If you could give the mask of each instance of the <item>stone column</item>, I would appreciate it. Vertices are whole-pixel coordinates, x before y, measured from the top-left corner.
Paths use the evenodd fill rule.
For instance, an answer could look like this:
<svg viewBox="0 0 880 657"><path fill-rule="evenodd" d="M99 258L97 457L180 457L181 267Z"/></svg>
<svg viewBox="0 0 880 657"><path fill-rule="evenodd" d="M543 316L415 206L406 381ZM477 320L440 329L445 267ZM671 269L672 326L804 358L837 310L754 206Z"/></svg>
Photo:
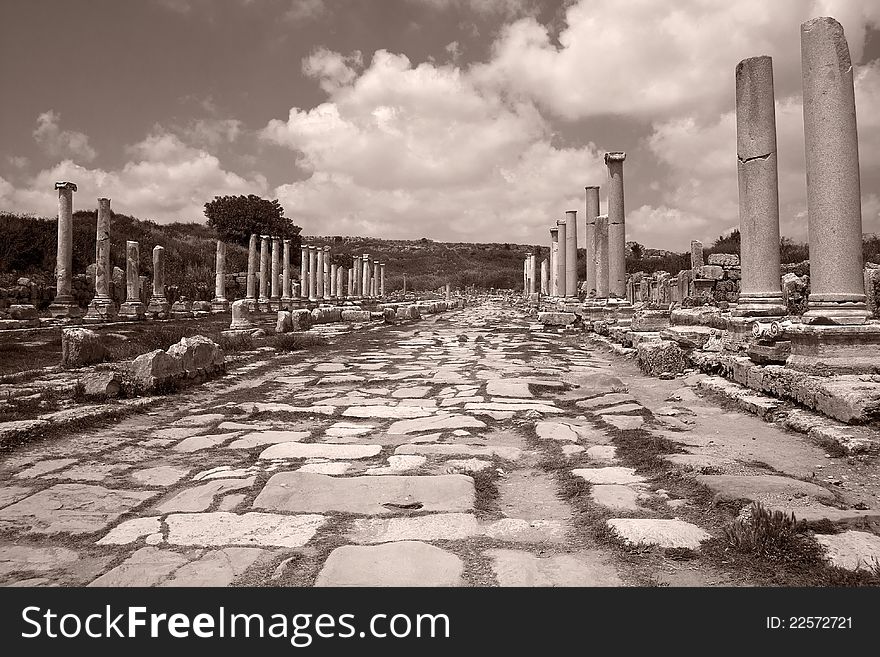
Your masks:
<svg viewBox="0 0 880 657"><path fill-rule="evenodd" d="M405 297L406 291L406 273L404 273L403 276L402 292Z"/></svg>
<svg viewBox="0 0 880 657"><path fill-rule="evenodd" d="M772 60L768 55L743 60L736 67L737 166L738 172L740 234L741 290L738 303L731 314L737 316L783 316L788 313L781 292L776 130Z"/></svg>
<svg viewBox="0 0 880 657"><path fill-rule="evenodd" d="M98 202L96 233L96 258L95 281L95 295L90 304L84 320L105 321L115 319L117 315L116 306L110 296L109 286L111 273L110 252L110 224L111 218L110 199L99 197Z"/></svg>
<svg viewBox="0 0 880 657"><path fill-rule="evenodd" d="M596 281L596 298L607 299L609 294L609 240L608 219L608 215L599 215L596 219L595 227Z"/></svg>
<svg viewBox="0 0 880 657"><path fill-rule="evenodd" d="M291 273L290 269L291 265L290 257L291 243L290 239L283 239L282 266L282 296L281 300L283 308L289 308L292 300L291 279Z"/></svg>
<svg viewBox="0 0 880 657"><path fill-rule="evenodd" d="M608 274L609 296L624 299L626 282L625 263L626 239L625 224L623 165L626 156L625 152L610 152L605 154L605 161L608 171Z"/></svg>
<svg viewBox="0 0 880 657"><path fill-rule="evenodd" d="M551 241L550 250L550 289L549 294L554 297L558 295L558 250L559 248L558 227L550 228Z"/></svg>
<svg viewBox="0 0 880 657"><path fill-rule="evenodd" d="M314 276L316 280L316 298L320 301L324 299L324 268L325 252L323 247L318 246L316 249L316 267Z"/></svg>
<svg viewBox="0 0 880 657"><path fill-rule="evenodd" d="M558 236L557 265L557 291L559 297L564 297L567 292L566 286L567 280L566 276L567 266L567 219L557 220Z"/></svg>
<svg viewBox="0 0 880 657"><path fill-rule="evenodd" d="M344 286L346 269L342 265L337 266L336 273L336 290L338 299L345 299Z"/></svg>
<svg viewBox="0 0 880 657"><path fill-rule="evenodd" d="M379 261L374 261L373 264L372 289L372 294L375 298L379 296L379 287L380 269L380 265Z"/></svg>
<svg viewBox="0 0 880 657"><path fill-rule="evenodd" d="M331 264L330 282L331 286L331 298L335 299L339 297L339 291L337 281L338 264Z"/></svg>
<svg viewBox="0 0 880 657"><path fill-rule="evenodd" d="M360 256L353 256L353 296L357 297L362 296L361 286L362 280L362 260Z"/></svg>
<svg viewBox="0 0 880 657"><path fill-rule="evenodd" d="M370 281L369 254L364 253L362 260L362 286L361 288L362 296L369 296L370 292Z"/></svg>
<svg viewBox="0 0 880 657"><path fill-rule="evenodd" d="M549 295L549 264L547 258L541 260L540 269L540 291L542 295Z"/></svg>
<svg viewBox="0 0 880 657"><path fill-rule="evenodd" d="M697 275L699 269L703 267L704 263L703 244L697 240L691 240L691 270L694 271L694 275Z"/></svg>
<svg viewBox="0 0 880 657"><path fill-rule="evenodd" d="M841 25L834 18L822 17L801 24L801 42L809 240L811 289L804 321L821 323L825 319L840 324L861 324L869 317L863 279L862 226L858 142L852 66L847 42Z"/></svg>
<svg viewBox="0 0 880 657"><path fill-rule="evenodd" d="M445 301L447 302L451 302L452 297L451 292L451 287L450 283L447 282L445 285Z"/></svg>
<svg viewBox="0 0 880 657"><path fill-rule="evenodd" d="M215 294L210 305L213 313L227 312L229 304L225 296L226 290L226 244L218 239L216 248L215 271Z"/></svg>
<svg viewBox="0 0 880 657"><path fill-rule="evenodd" d="M522 273L523 277L523 296L527 297L529 292L528 273L528 266L529 254L527 254L523 261Z"/></svg>
<svg viewBox="0 0 880 657"><path fill-rule="evenodd" d="M599 213L599 186L585 186L586 198L586 226L585 230L586 246L586 290L588 295L596 289L595 250L595 228L596 218Z"/></svg>
<svg viewBox="0 0 880 657"><path fill-rule="evenodd" d="M382 262L384 263L380 263L380 271L379 296L383 298L385 297L385 269L386 263Z"/></svg>
<svg viewBox="0 0 880 657"><path fill-rule="evenodd" d="M308 270L307 274L308 280L308 297L311 302L317 301L317 278L316 274L317 270L317 248L313 245L309 245L308 248L309 253L308 260Z"/></svg>
<svg viewBox="0 0 880 657"><path fill-rule="evenodd" d="M346 284L347 298L355 297L354 290L354 267L347 268L347 286Z"/></svg>
<svg viewBox="0 0 880 657"><path fill-rule="evenodd" d="M252 302L247 305L253 310L256 299L256 279L257 257L257 244L258 236L255 234L251 234L249 242L247 271L246 286L246 299Z"/></svg>
<svg viewBox="0 0 880 657"><path fill-rule="evenodd" d="M566 212L566 234L565 249L566 253L565 278L565 296L568 298L578 298L577 283L577 218L576 211L571 210Z"/></svg>
<svg viewBox="0 0 880 657"><path fill-rule="evenodd" d="M76 184L69 182L55 182L55 188L58 192L58 214L56 268L56 293L53 303L49 306L49 310L53 317L75 317L80 316L81 312L74 299L72 293L72 212L73 192L78 190Z"/></svg>
<svg viewBox="0 0 880 657"><path fill-rule="evenodd" d="M272 236L271 267L270 305L271 309L276 311L280 309L281 295L280 276L281 278L281 248L282 242L280 237Z"/></svg>
<svg viewBox="0 0 880 657"><path fill-rule="evenodd" d="M324 249L323 270L324 292L324 299L331 299L331 272L330 261L331 255L329 246L325 246Z"/></svg>
<svg viewBox="0 0 880 657"><path fill-rule="evenodd" d="M120 305L119 316L126 319L133 319L137 320L144 319L145 313L145 309L144 304L140 301L139 286L139 244L135 241L126 241L126 301Z"/></svg>
<svg viewBox="0 0 880 657"><path fill-rule="evenodd" d="M169 308L169 304L165 295L164 272L164 247L157 245L152 250L153 272L152 293L147 310L153 319L167 319Z"/></svg>
<svg viewBox="0 0 880 657"><path fill-rule="evenodd" d="M301 243L300 285L300 298L306 299L309 297L308 288L308 273L309 255L308 246Z"/></svg>
<svg viewBox="0 0 880 657"><path fill-rule="evenodd" d="M264 310L268 308L269 298L269 288L268 284L269 280L269 254L270 236L266 235L261 235L260 250L260 272L258 305Z"/></svg>

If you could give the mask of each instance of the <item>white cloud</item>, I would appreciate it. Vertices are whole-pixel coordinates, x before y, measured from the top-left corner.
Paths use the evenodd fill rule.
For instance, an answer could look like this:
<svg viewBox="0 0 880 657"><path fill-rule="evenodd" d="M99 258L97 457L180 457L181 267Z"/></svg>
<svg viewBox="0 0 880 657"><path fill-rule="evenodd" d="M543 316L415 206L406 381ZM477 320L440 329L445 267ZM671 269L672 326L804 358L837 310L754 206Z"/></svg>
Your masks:
<svg viewBox="0 0 880 657"><path fill-rule="evenodd" d="M65 130L60 129L60 115L52 109L37 116L37 126L32 133L36 142L50 157L57 158L71 157L86 162L92 161L96 156L96 151L90 146L88 137L83 133L77 131Z"/></svg>

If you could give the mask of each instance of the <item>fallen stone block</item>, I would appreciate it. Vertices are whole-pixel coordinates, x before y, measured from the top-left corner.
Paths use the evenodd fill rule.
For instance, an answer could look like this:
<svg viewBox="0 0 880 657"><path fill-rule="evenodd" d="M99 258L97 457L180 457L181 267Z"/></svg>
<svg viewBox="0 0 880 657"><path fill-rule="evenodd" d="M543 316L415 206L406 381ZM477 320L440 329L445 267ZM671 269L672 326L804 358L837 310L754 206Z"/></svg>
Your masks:
<svg viewBox="0 0 880 657"><path fill-rule="evenodd" d="M103 361L107 353L106 349L102 343L99 334L91 330L79 328L71 328L62 330L62 366L71 368L79 367Z"/></svg>
<svg viewBox="0 0 880 657"><path fill-rule="evenodd" d="M112 397L118 395L121 385L121 379L118 373L113 371L98 371L85 374L78 380L82 388L82 392L85 396Z"/></svg>
<svg viewBox="0 0 880 657"><path fill-rule="evenodd" d="M222 349L206 336L197 335L183 338L178 342L167 349L167 355L179 360L183 370L188 376L194 376L198 374L210 373L225 366L225 356Z"/></svg>
<svg viewBox="0 0 880 657"><path fill-rule="evenodd" d="M664 373L679 374L685 369L684 354L676 342L660 340L662 341L639 343L637 350L637 357L638 363L643 372L650 375L658 375Z"/></svg>
<svg viewBox="0 0 880 657"><path fill-rule="evenodd" d="M369 322L371 319L371 315L370 311L364 310L343 310L341 313L341 321L346 322Z"/></svg>
<svg viewBox="0 0 880 657"><path fill-rule="evenodd" d="M568 326L574 324L577 320L577 315L573 313L561 312L538 312L538 322L546 326Z"/></svg>

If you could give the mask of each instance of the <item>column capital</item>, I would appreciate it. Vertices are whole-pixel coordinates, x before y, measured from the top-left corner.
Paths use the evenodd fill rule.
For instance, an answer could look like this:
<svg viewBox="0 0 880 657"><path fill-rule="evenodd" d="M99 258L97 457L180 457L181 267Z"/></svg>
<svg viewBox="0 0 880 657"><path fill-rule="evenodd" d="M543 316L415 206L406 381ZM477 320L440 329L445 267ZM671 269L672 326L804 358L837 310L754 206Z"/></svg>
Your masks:
<svg viewBox="0 0 880 657"><path fill-rule="evenodd" d="M623 162L626 157L626 152L606 152L604 156L604 160L606 165L612 162Z"/></svg>
<svg viewBox="0 0 880 657"><path fill-rule="evenodd" d="M596 190L600 189L601 188L597 185L592 185L590 186L585 186L585 190L597 189Z"/></svg>
<svg viewBox="0 0 880 657"><path fill-rule="evenodd" d="M552 235L558 235L558 227L552 227L548 230L551 234Z"/></svg>
<svg viewBox="0 0 880 657"><path fill-rule="evenodd" d="M564 218L557 220L557 226L562 226L566 225L566 219Z"/></svg>
<svg viewBox="0 0 880 657"><path fill-rule="evenodd" d="M284 238L283 241L284 244L289 244L291 243L291 239L289 238Z"/></svg>
<svg viewBox="0 0 880 657"><path fill-rule="evenodd" d="M75 183L63 181L59 181L54 183L54 188L58 190L66 190L77 191L77 186Z"/></svg>
<svg viewBox="0 0 880 657"><path fill-rule="evenodd" d="M322 248L326 251L330 251L331 247L329 246L325 246Z"/></svg>
<svg viewBox="0 0 880 657"><path fill-rule="evenodd" d="M577 214L577 210L568 210L567 212L566 210L566 215L575 215Z"/></svg>

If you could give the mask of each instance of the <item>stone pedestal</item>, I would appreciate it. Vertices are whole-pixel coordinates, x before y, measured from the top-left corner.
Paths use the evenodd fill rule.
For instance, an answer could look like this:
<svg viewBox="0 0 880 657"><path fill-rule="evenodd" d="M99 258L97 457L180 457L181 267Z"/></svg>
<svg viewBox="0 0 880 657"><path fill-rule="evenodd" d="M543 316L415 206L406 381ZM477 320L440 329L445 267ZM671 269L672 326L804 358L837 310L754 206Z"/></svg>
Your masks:
<svg viewBox="0 0 880 657"><path fill-rule="evenodd" d="M89 306L83 321L90 322L96 322L111 321L117 318L117 311L116 306L110 295L110 278L111 274L110 255L110 222L111 218L110 199L98 198L96 237L95 296Z"/></svg>
<svg viewBox="0 0 880 657"><path fill-rule="evenodd" d="M76 184L69 182L55 182L55 188L58 192L58 215L57 238L56 267L56 295L48 310L53 317L59 318L80 317L83 313L74 300L72 293L72 212L73 192L77 190Z"/></svg>
<svg viewBox="0 0 880 657"><path fill-rule="evenodd" d="M786 367L817 375L840 374L880 374L880 323L867 323L862 325L833 325L795 324L786 328L785 337L791 341L791 354L787 360Z"/></svg>
<svg viewBox="0 0 880 657"><path fill-rule="evenodd" d="M808 309L802 318L807 322L846 324L864 323L868 316L863 278L861 197L858 146L852 64L842 26L832 18L822 17L801 24L801 42L808 215L809 219L810 291ZM796 356L797 345L793 342L792 359Z"/></svg>
<svg viewBox="0 0 880 657"><path fill-rule="evenodd" d="M610 152L605 154L605 161L608 171L609 180L608 189L608 275L609 295L621 299L625 298L625 260L626 244L623 171L623 164L626 156L625 152Z"/></svg>
<svg viewBox="0 0 880 657"><path fill-rule="evenodd" d="M139 244L135 241L126 241L126 301L120 305L119 313L119 317L128 320L143 320L145 316L146 307L140 300L139 287Z"/></svg>

